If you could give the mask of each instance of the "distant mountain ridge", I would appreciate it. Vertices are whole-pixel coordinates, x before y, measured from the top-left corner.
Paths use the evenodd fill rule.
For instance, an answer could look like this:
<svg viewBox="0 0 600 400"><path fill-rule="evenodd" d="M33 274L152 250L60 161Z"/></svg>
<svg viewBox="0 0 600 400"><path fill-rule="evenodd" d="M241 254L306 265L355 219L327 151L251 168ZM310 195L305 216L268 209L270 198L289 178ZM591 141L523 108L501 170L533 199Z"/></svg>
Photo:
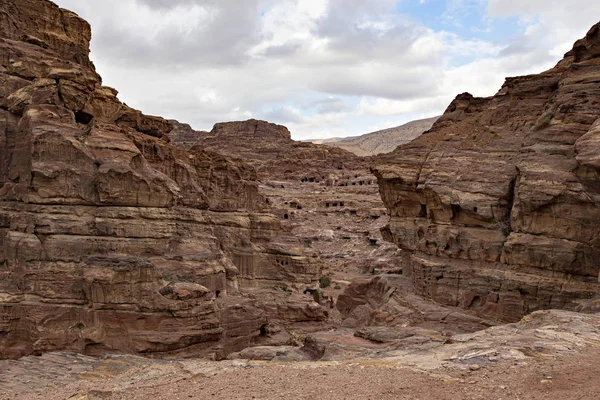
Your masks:
<svg viewBox="0 0 600 400"><path fill-rule="evenodd" d="M315 139L306 140L310 142L343 148L359 156L368 156L392 152L398 146L409 142L417 138L424 132L430 129L440 116L413 121L403 125L374 132L359 136L343 138Z"/></svg>

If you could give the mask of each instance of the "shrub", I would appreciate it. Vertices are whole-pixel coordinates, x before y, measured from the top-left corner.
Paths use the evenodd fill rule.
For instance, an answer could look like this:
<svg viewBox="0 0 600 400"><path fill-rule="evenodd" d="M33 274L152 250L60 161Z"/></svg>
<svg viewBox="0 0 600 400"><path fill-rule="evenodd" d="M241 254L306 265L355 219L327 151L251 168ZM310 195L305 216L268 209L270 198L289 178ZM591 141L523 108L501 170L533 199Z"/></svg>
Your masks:
<svg viewBox="0 0 600 400"><path fill-rule="evenodd" d="M328 276L322 276L319 280L320 287L322 288L326 288L330 286L331 284L331 278Z"/></svg>

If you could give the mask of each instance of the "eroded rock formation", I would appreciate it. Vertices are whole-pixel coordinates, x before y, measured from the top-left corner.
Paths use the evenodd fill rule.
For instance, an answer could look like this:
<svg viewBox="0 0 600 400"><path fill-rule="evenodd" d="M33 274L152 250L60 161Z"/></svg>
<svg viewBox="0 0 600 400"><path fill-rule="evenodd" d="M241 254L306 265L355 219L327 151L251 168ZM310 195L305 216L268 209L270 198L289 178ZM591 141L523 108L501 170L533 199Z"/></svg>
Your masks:
<svg viewBox="0 0 600 400"><path fill-rule="evenodd" d="M251 119L246 121L216 123L211 132L191 131L188 127L176 124L174 132L170 135L177 146L184 148L193 148L194 134L196 145L203 149L216 152L241 159L252 164L262 179L293 178L304 178L320 181L339 178L349 170L367 170L367 161L345 150L333 147L292 140L289 130L284 126L271 123L264 121Z"/></svg>
<svg viewBox="0 0 600 400"><path fill-rule="evenodd" d="M168 135L170 140L170 143L177 147L187 150L190 150L193 146L198 145L202 137L206 136L209 132L195 130L188 124L181 123L175 120L170 120L172 128Z"/></svg>
<svg viewBox="0 0 600 400"><path fill-rule="evenodd" d="M250 345L268 322L266 312L253 300L244 297L224 298L248 287L294 282L307 284L319 278L319 266L300 252L297 240L282 233L280 218L265 212L266 200L259 192L253 167L198 148L188 152L168 144L172 123L161 118L144 115L120 102L115 89L104 87L89 58L90 25L76 15L45 0L1 0L0 19L0 359L66 348L91 354L116 351L164 355L214 355L221 357Z"/></svg>
<svg viewBox="0 0 600 400"><path fill-rule="evenodd" d="M515 321L525 314L543 308L576 308L575 299L592 297L599 292L600 250L600 206L599 150L600 126L600 25L596 25L574 47L556 67L541 74L507 79L501 90L493 97L482 99L463 94L457 97L429 132L413 142L377 159L374 173L378 177L382 199L392 215L386 237L408 252L404 267L410 274L417 291L441 303L471 309L486 316Z"/></svg>
<svg viewBox="0 0 600 400"><path fill-rule="evenodd" d="M385 269L396 263L395 259L397 248L383 240L379 231L388 222L375 179L368 168L369 159L338 148L293 140L289 130L284 126L258 120L217 123L210 133L195 131L188 126L174 122L172 131L168 134L172 143L181 148L204 148L213 150L225 155L238 158L255 166L260 183L259 190L269 201L272 212L280 216L283 225L291 230L295 237L301 239L305 253L318 255L325 270L338 273L334 278L346 280L360 272Z"/></svg>

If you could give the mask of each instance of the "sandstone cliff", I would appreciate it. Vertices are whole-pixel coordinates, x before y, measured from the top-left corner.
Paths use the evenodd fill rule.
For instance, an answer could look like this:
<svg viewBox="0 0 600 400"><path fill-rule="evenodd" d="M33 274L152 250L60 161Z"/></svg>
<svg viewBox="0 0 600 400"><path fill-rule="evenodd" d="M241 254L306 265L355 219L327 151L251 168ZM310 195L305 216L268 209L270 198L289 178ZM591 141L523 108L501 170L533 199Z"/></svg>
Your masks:
<svg viewBox="0 0 600 400"><path fill-rule="evenodd" d="M282 232L279 218L265 212L266 199L259 193L255 170L250 165L198 148L188 152L168 144L172 123L158 117L147 116L119 102L115 89L104 87L89 58L90 27L84 20L46 0L0 0L0 359L66 348L91 354L115 351L165 355L222 355L249 345L269 321L263 309L247 298L224 299L226 294L237 294L240 288L283 282L309 283L318 277L319 266L296 250L301 246Z"/></svg>
<svg viewBox="0 0 600 400"><path fill-rule="evenodd" d="M211 132L193 131L188 127L176 123L174 131L169 134L175 145L182 148L192 148L196 146L203 149L216 152L241 159L252 164L256 169L262 180L278 178L297 178L299 181L304 178L322 181L328 178L330 174L337 175L338 179L349 170L367 169L367 161L347 151L334 147L292 140L289 130L284 126L258 120L251 119L246 121L216 123Z"/></svg>
<svg viewBox="0 0 600 400"><path fill-rule="evenodd" d="M181 148L200 148L213 150L225 155L238 158L255 166L260 183L259 191L267 198L272 211L282 218L282 224L303 242L304 253L317 255L325 273L344 281L354 274L369 271L395 268L397 248L381 238L380 228L388 223L375 179L368 168L370 158L360 157L348 151L334 147L292 140L290 131L284 126L253 119L247 121L219 123L208 133L194 130L188 125L173 122L173 130L168 134L172 143Z"/></svg>
<svg viewBox="0 0 600 400"><path fill-rule="evenodd" d="M479 99L465 93L457 97L429 132L413 142L377 159L374 171L379 181L382 198L391 215L387 238L409 252L404 264L417 290L441 303L472 309L483 315L514 321L525 314L541 308L576 308L576 299L591 297L599 292L600 250L600 206L600 163L600 25L596 25L573 48L556 67L541 74L507 79L501 90L491 98Z"/></svg>
<svg viewBox="0 0 600 400"><path fill-rule="evenodd" d="M170 140L171 144L182 149L189 150L200 142L202 138L208 134L208 132L202 131L197 131L192 128L189 124L184 124L179 122L175 120L168 121L172 124L172 128L168 135Z"/></svg>

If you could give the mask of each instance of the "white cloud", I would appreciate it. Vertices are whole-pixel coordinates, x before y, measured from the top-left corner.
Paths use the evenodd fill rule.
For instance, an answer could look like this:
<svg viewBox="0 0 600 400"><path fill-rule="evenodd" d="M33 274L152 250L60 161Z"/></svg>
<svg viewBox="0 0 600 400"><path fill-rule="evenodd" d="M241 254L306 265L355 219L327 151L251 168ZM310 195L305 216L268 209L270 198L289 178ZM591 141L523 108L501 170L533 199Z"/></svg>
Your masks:
<svg viewBox="0 0 600 400"><path fill-rule="evenodd" d="M600 2L589 0L522 0L518 3L504 0L448 0L446 13L439 14L461 25L462 10L475 4L487 3L486 14L479 16L488 22L517 16L519 22L512 37L503 41L482 39L485 35L465 37L418 22L419 18L397 12L397 0L86 0L55 0L60 6L74 10L89 21L93 28L92 56L106 84L117 88L123 101L146 112L191 123L197 129L210 129L215 122L259 117L287 124L296 138L354 135L385 127L386 123L405 123L410 118L420 118L440 114L456 94L469 91L476 95L491 95L500 87L505 76L538 72L553 65L592 24L600 13Z"/></svg>
<svg viewBox="0 0 600 400"><path fill-rule="evenodd" d="M504 0L488 0L488 7L487 11L490 18L504 18L514 16L518 17L520 21L526 28L526 32L522 40L537 44L548 50L554 56L559 57L572 48L573 41L583 37L589 28L600 20L600 3L596 0L521 0L517 2Z"/></svg>

